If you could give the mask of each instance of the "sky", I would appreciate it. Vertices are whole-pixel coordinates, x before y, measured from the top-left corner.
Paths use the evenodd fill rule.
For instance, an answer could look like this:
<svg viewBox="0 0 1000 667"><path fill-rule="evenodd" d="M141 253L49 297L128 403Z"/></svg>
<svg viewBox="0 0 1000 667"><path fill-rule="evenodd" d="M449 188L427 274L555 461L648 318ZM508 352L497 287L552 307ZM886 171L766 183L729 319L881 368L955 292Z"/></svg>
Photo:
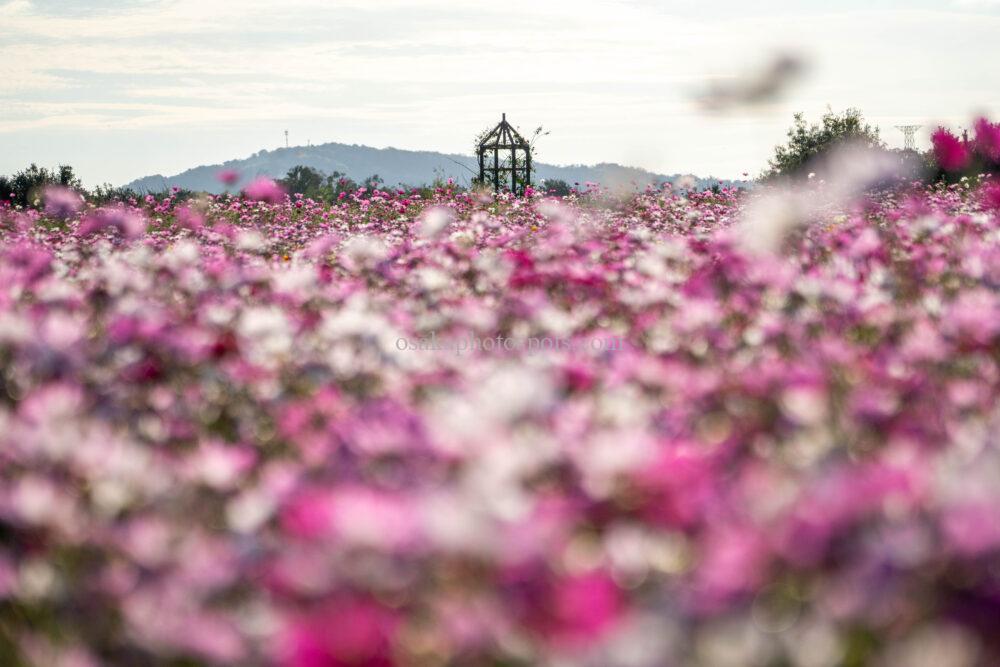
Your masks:
<svg viewBox="0 0 1000 667"><path fill-rule="evenodd" d="M898 124L925 124L917 140L926 147L929 128L939 125L969 126L974 115L1000 112L1000 0L846 0L815 2L777 0L693 2L657 0L301 0L98 0L0 0L0 173L11 173L33 162L46 166L71 163L86 185L119 184L150 174L166 175L283 146L287 128L292 146L330 142L471 154L474 137L505 114L528 133L540 125L550 132L537 143L537 160L557 164L620 162L660 172L731 178L759 174L798 110L815 120L828 108L858 107L892 147L902 145ZM743 81L777 54L794 54L809 65L804 75L778 101L709 114L696 102L707 87Z"/></svg>

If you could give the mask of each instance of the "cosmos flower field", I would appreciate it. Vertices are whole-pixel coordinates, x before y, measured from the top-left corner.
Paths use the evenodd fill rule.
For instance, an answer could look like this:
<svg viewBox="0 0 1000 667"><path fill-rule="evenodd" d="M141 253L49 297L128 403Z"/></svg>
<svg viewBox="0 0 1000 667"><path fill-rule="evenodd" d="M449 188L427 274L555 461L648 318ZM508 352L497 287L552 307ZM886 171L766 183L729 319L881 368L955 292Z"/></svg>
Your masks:
<svg viewBox="0 0 1000 667"><path fill-rule="evenodd" d="M592 667L906 665L959 667L1000 663L1000 189L977 180L949 186L902 186L816 217L771 252L747 251L735 229L756 193L651 190L624 198L595 190L563 199L469 193L445 187L424 198L409 192L356 193L333 206L283 195L262 181L240 196L138 201L96 209L67 192L51 191L44 211L0 210L0 665L176 665Z"/></svg>

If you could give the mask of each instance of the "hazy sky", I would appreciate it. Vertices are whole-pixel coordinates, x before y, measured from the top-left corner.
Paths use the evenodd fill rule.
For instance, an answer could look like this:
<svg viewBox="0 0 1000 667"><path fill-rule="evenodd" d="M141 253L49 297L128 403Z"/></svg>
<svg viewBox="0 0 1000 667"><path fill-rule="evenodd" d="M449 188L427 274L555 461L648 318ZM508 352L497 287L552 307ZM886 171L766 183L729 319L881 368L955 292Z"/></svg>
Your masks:
<svg viewBox="0 0 1000 667"><path fill-rule="evenodd" d="M287 128L293 145L328 141L469 153L474 136L504 113L525 131L542 124L552 133L539 142L539 159L556 164L616 161L667 173L682 172L729 177L758 173L798 109L816 118L826 107L859 106L893 146L901 144L900 122L966 124L974 112L1000 112L1000 0L674 2L653 0L283 0L279 1L153 0L0 0L0 174L32 163L74 165L86 184L125 182L152 173L169 174L283 145ZM708 82L742 76L777 52L799 52L813 64L809 74L780 104L720 116L704 114L691 100Z"/></svg>

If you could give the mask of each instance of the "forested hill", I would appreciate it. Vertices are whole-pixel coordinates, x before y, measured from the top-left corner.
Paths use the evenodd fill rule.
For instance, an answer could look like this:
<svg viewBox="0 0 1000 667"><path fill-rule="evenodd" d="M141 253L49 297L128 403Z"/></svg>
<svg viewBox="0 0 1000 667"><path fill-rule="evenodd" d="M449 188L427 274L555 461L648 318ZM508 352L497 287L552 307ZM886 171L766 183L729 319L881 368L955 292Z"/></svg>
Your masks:
<svg viewBox="0 0 1000 667"><path fill-rule="evenodd" d="M258 176L283 177L293 166L302 165L312 167L326 174L337 171L359 182L372 175L378 175L386 185L404 185L417 186L431 183L437 178L454 178L457 183L467 184L477 168L476 159L471 156L390 148L380 149L359 145L328 143L323 145L262 150L244 159L231 160L221 164L199 166L172 176L153 175L136 180L125 186L140 192L157 192L174 187L195 191L219 193L225 189L216 176L220 170L233 169L242 175L241 185ZM632 186L643 187L647 184L678 180L681 174L667 175L653 173L643 169L607 163L590 166L580 165L558 166L541 163L536 165L534 180L538 182L550 179L562 180L569 184L595 182L607 186ZM706 188L721 182L713 178L697 178L698 188Z"/></svg>

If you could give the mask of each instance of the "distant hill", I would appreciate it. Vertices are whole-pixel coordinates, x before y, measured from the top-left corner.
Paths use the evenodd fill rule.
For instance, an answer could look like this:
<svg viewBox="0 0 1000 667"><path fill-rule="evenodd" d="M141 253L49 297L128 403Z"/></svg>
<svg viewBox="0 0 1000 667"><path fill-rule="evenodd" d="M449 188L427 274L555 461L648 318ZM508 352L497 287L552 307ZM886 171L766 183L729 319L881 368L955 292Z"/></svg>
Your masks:
<svg viewBox="0 0 1000 667"><path fill-rule="evenodd" d="M312 167L326 174L339 171L357 182L377 173L388 186L404 185L417 186L431 183L437 178L454 178L457 183L467 184L478 168L476 158L471 156L424 151L411 151L392 148L378 149L366 146L329 143L315 146L282 148L270 151L262 150L245 159L231 160L221 164L199 166L170 177L159 175L148 176L131 182L125 186L142 193L163 191L172 187L218 194L226 190L216 177L220 170L234 169L242 175L239 188L257 176L282 177L294 166L301 165ZM551 179L563 180L569 184L595 182L607 186L643 187L650 183L674 182L682 176L678 174L669 176L607 162L592 166L577 165L559 166L537 163L533 178L535 182ZM719 183L740 185L745 183L708 178L697 178L697 188L707 188Z"/></svg>

